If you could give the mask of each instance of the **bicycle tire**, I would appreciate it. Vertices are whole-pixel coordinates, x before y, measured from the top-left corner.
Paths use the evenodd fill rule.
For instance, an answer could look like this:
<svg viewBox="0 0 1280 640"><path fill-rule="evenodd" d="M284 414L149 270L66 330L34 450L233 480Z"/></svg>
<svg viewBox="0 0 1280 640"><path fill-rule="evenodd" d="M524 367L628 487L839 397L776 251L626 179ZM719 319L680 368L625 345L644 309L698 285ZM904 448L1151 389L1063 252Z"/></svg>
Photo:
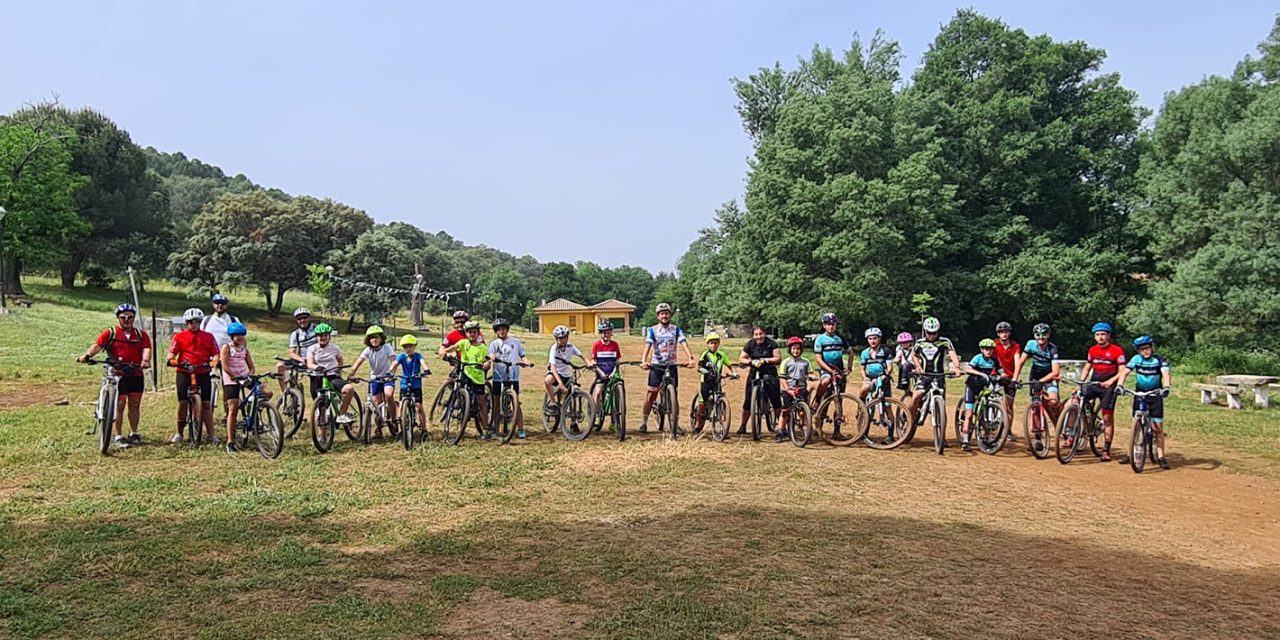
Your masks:
<svg viewBox="0 0 1280 640"><path fill-rule="evenodd" d="M306 415L305 408L305 400L301 390L296 387L288 387L277 402L277 408L288 424L286 437L292 438L296 433L305 420Z"/></svg>
<svg viewBox="0 0 1280 640"><path fill-rule="evenodd" d="M1096 457L1101 457L1105 446L1105 425L1099 412L1090 412L1090 416L1092 420L1092 426L1088 428L1087 432L1089 447L1092 454ZM1103 446L1099 445L1099 438L1104 440Z"/></svg>
<svg viewBox="0 0 1280 640"><path fill-rule="evenodd" d="M313 445L319 453L327 453L332 447L336 430L336 419L331 408L328 399L322 396L315 404L313 408L311 422L311 432Z"/></svg>
<svg viewBox="0 0 1280 640"><path fill-rule="evenodd" d="M1029 404L1024 414L1024 435L1028 452L1036 459L1046 459L1050 454L1050 427L1047 412L1042 404ZM1035 446L1037 442L1041 445L1038 451Z"/></svg>
<svg viewBox="0 0 1280 640"><path fill-rule="evenodd" d="M819 427L819 434L826 443L835 446L847 446L863 441L869 428L865 404L855 395L846 392L830 394L819 406L815 422ZM833 424L830 432L821 427L829 421ZM851 420L855 422L853 429L849 429Z"/></svg>
<svg viewBox="0 0 1280 640"><path fill-rule="evenodd" d="M1061 464L1067 464L1073 459L1080 446L1081 434L1079 433L1080 427L1080 405L1075 402L1069 402L1063 409L1059 417L1057 433L1055 435L1055 456ZM1072 440L1068 443L1063 441Z"/></svg>
<svg viewBox="0 0 1280 640"><path fill-rule="evenodd" d="M399 407L399 412L401 423L400 439L406 451L411 451L415 443L416 436L416 422L417 420L416 409L408 398L400 400Z"/></svg>
<svg viewBox="0 0 1280 640"><path fill-rule="evenodd" d="M963 441L963 431L964 403L963 397L957 402L952 424L954 433L955 440L958 444ZM973 421L973 415L970 418L970 429L972 433Z"/></svg>
<svg viewBox="0 0 1280 640"><path fill-rule="evenodd" d="M184 429L184 435L187 439L188 445L193 447L198 446L201 442L203 408L201 397L197 394L188 398L188 411Z"/></svg>
<svg viewBox="0 0 1280 640"><path fill-rule="evenodd" d="M936 455L943 455L943 451L946 445L946 421L945 400L939 396L935 396L930 400L929 417L932 423L934 442L934 447Z"/></svg>
<svg viewBox="0 0 1280 640"><path fill-rule="evenodd" d="M706 424L710 417L710 410L706 409L706 415L699 421L698 414L699 410L706 404L700 395L696 395L690 403L688 419L688 424L691 429L700 436L705 430Z"/></svg>
<svg viewBox="0 0 1280 640"><path fill-rule="evenodd" d="M627 419L626 412L626 390L625 385L620 379L613 387L612 409L610 419L619 441L625 440L626 434L626 423Z"/></svg>
<svg viewBox="0 0 1280 640"><path fill-rule="evenodd" d="M112 392L108 385L102 385L98 407L99 413L97 420L97 426L99 438L99 449L100 455L110 455L112 438L118 396Z"/></svg>
<svg viewBox="0 0 1280 640"><path fill-rule="evenodd" d="M1002 397L990 396L986 400L979 415L978 428L978 444L979 450L988 455L994 455L1002 449L1007 439L1008 422L1005 418L1005 411Z"/></svg>
<svg viewBox="0 0 1280 640"><path fill-rule="evenodd" d="M762 387L758 386L754 386L752 392L751 413L751 434L753 441L759 441L761 434L761 425L763 410L762 405L767 404L767 400L763 396Z"/></svg>
<svg viewBox="0 0 1280 640"><path fill-rule="evenodd" d="M374 408L367 405L362 405L362 409L359 413L359 419L358 436L357 441L366 446L372 444L372 436L376 419Z"/></svg>
<svg viewBox="0 0 1280 640"><path fill-rule="evenodd" d="M581 388L574 388L561 405L561 431L567 440L576 442L584 440L590 435L595 411L594 401L590 393Z"/></svg>
<svg viewBox="0 0 1280 640"><path fill-rule="evenodd" d="M447 405L441 410L441 423L442 437L445 442L452 445L458 445L461 441L471 417L470 410L470 396L465 390L457 389L447 396Z"/></svg>
<svg viewBox="0 0 1280 640"><path fill-rule="evenodd" d="M672 408L670 390L670 385L663 384L660 388L655 409L657 417L657 424L659 432L666 434L666 438L674 438L674 421L671 415Z"/></svg>
<svg viewBox="0 0 1280 640"><path fill-rule="evenodd" d="M501 444L508 444L513 438L517 430L516 426L519 404L519 399L513 388L507 388L498 396L496 409L491 407L489 411L497 411L496 416L493 421Z"/></svg>
<svg viewBox="0 0 1280 640"><path fill-rule="evenodd" d="M284 442L284 420L276 406L269 403L263 403L257 407L258 414L254 421L255 425L254 436L256 448L265 459L275 459L282 453Z"/></svg>
<svg viewBox="0 0 1280 640"><path fill-rule="evenodd" d="M808 406L803 402L796 401L789 409L788 422L788 436L796 447L803 448L807 443L812 427L812 417Z"/></svg>
<svg viewBox="0 0 1280 640"><path fill-rule="evenodd" d="M247 449L254 436L250 431L248 426L250 419L249 412L258 404L255 402L253 406L246 408L245 403L240 403L237 408L237 418L234 433L237 444L241 450ZM253 417L256 430L257 424L257 415Z"/></svg>
<svg viewBox="0 0 1280 640"><path fill-rule="evenodd" d="M361 442L363 425L364 403L358 393L353 393L347 411L340 414L344 416L351 417L350 421L342 423L343 430L351 442ZM334 395L339 398L339 410L341 413L341 393L338 389Z"/></svg>
<svg viewBox="0 0 1280 640"><path fill-rule="evenodd" d="M1139 418L1134 420L1130 450L1130 465L1135 474L1141 474L1145 467L1149 445L1147 431L1143 420Z"/></svg>
<svg viewBox="0 0 1280 640"><path fill-rule="evenodd" d="M710 425L713 440L717 442L724 442L728 437L731 421L730 407L727 402L723 397L718 397L715 404L711 409L711 414L708 419L711 424Z"/></svg>
<svg viewBox="0 0 1280 640"><path fill-rule="evenodd" d="M870 448L881 450L889 450L899 447L906 441L909 430L908 424L911 420L907 409L900 401L888 396L884 396L875 401L868 409L868 435L863 439ZM877 426L882 429L883 433L874 432Z"/></svg>
<svg viewBox="0 0 1280 640"><path fill-rule="evenodd" d="M546 434L554 434L560 425L560 410L550 411L550 400L544 394L541 413L541 423Z"/></svg>

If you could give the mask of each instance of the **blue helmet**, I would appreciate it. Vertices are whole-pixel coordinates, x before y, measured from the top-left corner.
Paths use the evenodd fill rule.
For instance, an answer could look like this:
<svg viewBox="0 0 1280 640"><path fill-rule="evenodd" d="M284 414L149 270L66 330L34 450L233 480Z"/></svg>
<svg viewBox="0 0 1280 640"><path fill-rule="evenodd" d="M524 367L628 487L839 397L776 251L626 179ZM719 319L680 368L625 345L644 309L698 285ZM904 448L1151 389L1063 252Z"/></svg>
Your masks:
<svg viewBox="0 0 1280 640"><path fill-rule="evenodd" d="M1154 340L1151 336L1147 335L1143 335L1138 337L1133 340L1133 345L1136 349L1143 346L1154 345Z"/></svg>
<svg viewBox="0 0 1280 640"><path fill-rule="evenodd" d="M241 335L247 335L247 327L243 324L239 322L233 322L228 326L227 331L228 335L232 336Z"/></svg>
<svg viewBox="0 0 1280 640"><path fill-rule="evenodd" d="M211 301L213 303L229 303L229 298L225 295L220 293L212 294Z"/></svg>
<svg viewBox="0 0 1280 640"><path fill-rule="evenodd" d="M1099 322L1092 326L1092 333L1105 332L1109 334L1113 333L1112 327L1109 323L1103 322Z"/></svg>
<svg viewBox="0 0 1280 640"><path fill-rule="evenodd" d="M117 306L115 310L115 315L118 316L124 313L130 312L136 315L137 311L136 307L129 303L124 303Z"/></svg>

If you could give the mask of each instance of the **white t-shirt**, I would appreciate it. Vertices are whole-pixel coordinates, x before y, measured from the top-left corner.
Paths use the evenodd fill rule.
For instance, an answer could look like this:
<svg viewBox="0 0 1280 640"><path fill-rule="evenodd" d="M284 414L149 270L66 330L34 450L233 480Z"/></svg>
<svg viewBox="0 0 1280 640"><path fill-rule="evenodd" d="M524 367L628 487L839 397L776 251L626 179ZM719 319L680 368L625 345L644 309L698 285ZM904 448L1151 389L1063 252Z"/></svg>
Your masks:
<svg viewBox="0 0 1280 640"><path fill-rule="evenodd" d="M489 354L497 360L493 365L493 377L494 381L516 382L520 381L520 367L503 364L507 362L518 364L526 355L525 349L519 340L509 336L506 340L494 339L489 346Z"/></svg>
<svg viewBox="0 0 1280 640"><path fill-rule="evenodd" d="M582 352L574 345L570 343L561 348L559 345L553 344L550 351L550 364L555 367L558 374L563 378L572 377L572 367L561 360L570 361L573 356L582 357Z"/></svg>
<svg viewBox="0 0 1280 640"><path fill-rule="evenodd" d="M228 327L234 322L238 322L238 318L228 313L224 313L220 316L216 314L206 315L201 324L201 329L212 334L219 348L231 341L230 337L227 331Z"/></svg>
<svg viewBox="0 0 1280 640"><path fill-rule="evenodd" d="M318 343L310 349L310 357L314 359L316 365L325 369L331 374L340 366L338 360L341 355L341 350L335 343L331 342L327 345L321 346Z"/></svg>
<svg viewBox="0 0 1280 640"><path fill-rule="evenodd" d="M389 373L395 354L393 349L388 343L384 343L375 351L369 347L365 347L361 352L360 357L365 359L369 364L371 377L377 377Z"/></svg>

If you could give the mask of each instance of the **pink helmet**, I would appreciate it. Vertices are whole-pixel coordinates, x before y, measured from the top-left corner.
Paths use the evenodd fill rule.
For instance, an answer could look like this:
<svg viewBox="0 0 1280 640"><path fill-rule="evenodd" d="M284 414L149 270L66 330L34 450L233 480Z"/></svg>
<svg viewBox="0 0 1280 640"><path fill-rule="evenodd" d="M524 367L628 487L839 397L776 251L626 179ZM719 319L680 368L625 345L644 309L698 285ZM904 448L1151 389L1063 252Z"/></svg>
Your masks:
<svg viewBox="0 0 1280 640"><path fill-rule="evenodd" d="M903 332L897 335L897 343L913 342L914 338L912 334L908 332Z"/></svg>

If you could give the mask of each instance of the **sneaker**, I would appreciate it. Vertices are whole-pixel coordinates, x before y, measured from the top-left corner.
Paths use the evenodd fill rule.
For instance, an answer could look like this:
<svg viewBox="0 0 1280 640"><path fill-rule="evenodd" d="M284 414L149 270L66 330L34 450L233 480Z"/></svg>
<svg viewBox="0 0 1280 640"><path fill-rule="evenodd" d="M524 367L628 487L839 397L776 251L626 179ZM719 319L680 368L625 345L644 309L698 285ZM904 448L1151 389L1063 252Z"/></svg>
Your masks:
<svg viewBox="0 0 1280 640"><path fill-rule="evenodd" d="M1166 458L1161 457L1157 461L1157 462L1161 469L1166 470L1170 469L1170 465Z"/></svg>
<svg viewBox="0 0 1280 640"><path fill-rule="evenodd" d="M225 447L226 453L230 454L234 454L239 452L238 446L233 442L228 442Z"/></svg>
<svg viewBox="0 0 1280 640"><path fill-rule="evenodd" d="M127 437L127 442L131 445L141 445L143 442L143 440L139 433L135 432L131 432Z"/></svg>
<svg viewBox="0 0 1280 640"><path fill-rule="evenodd" d="M559 408L558 403L550 403L546 405L546 413L549 415L554 415L559 413Z"/></svg>
<svg viewBox="0 0 1280 640"><path fill-rule="evenodd" d="M961 450L966 452L971 451L971 447L970 442L966 440L961 442Z"/></svg>
<svg viewBox="0 0 1280 640"><path fill-rule="evenodd" d="M1100 458L1102 462L1111 462L1112 458L1109 450L1104 450L1101 454Z"/></svg>
<svg viewBox="0 0 1280 640"><path fill-rule="evenodd" d="M207 443L213 445L217 445L222 444L222 441L215 435L208 437ZM227 444L232 444L231 442Z"/></svg>
<svg viewBox="0 0 1280 640"><path fill-rule="evenodd" d="M171 444L180 444L183 442L183 438L181 434L175 433L170 439Z"/></svg>
<svg viewBox="0 0 1280 640"><path fill-rule="evenodd" d="M1121 464L1129 464L1130 460L1129 455L1121 454L1116 460Z"/></svg>
<svg viewBox="0 0 1280 640"><path fill-rule="evenodd" d="M647 422L642 422L640 425L639 429L639 433L644 434L648 433L648 426Z"/></svg>
<svg viewBox="0 0 1280 640"><path fill-rule="evenodd" d="M772 440L776 443L780 443L785 441L789 439L789 435L783 430L778 430Z"/></svg>
<svg viewBox="0 0 1280 640"><path fill-rule="evenodd" d="M350 424L354 422L353 416L344 413L344 414L337 416L337 424Z"/></svg>
<svg viewBox="0 0 1280 640"><path fill-rule="evenodd" d="M1010 442L1015 442L1016 438L1012 431L1010 431L1007 435L1006 441Z"/></svg>
<svg viewBox="0 0 1280 640"><path fill-rule="evenodd" d="M122 448L120 449L128 448L129 445L127 439L123 436L117 435L113 436L112 443L116 448Z"/></svg>
<svg viewBox="0 0 1280 640"><path fill-rule="evenodd" d="M1043 453L1045 448L1045 444L1041 439L1036 439L1033 443L1033 448L1036 453Z"/></svg>
<svg viewBox="0 0 1280 640"><path fill-rule="evenodd" d="M527 434L525 430L522 428L517 431L516 437L520 439L525 439Z"/></svg>
<svg viewBox="0 0 1280 640"><path fill-rule="evenodd" d="M482 440L487 441L494 439L496 437L494 433L489 431L484 431L486 432L482 432L481 437Z"/></svg>

